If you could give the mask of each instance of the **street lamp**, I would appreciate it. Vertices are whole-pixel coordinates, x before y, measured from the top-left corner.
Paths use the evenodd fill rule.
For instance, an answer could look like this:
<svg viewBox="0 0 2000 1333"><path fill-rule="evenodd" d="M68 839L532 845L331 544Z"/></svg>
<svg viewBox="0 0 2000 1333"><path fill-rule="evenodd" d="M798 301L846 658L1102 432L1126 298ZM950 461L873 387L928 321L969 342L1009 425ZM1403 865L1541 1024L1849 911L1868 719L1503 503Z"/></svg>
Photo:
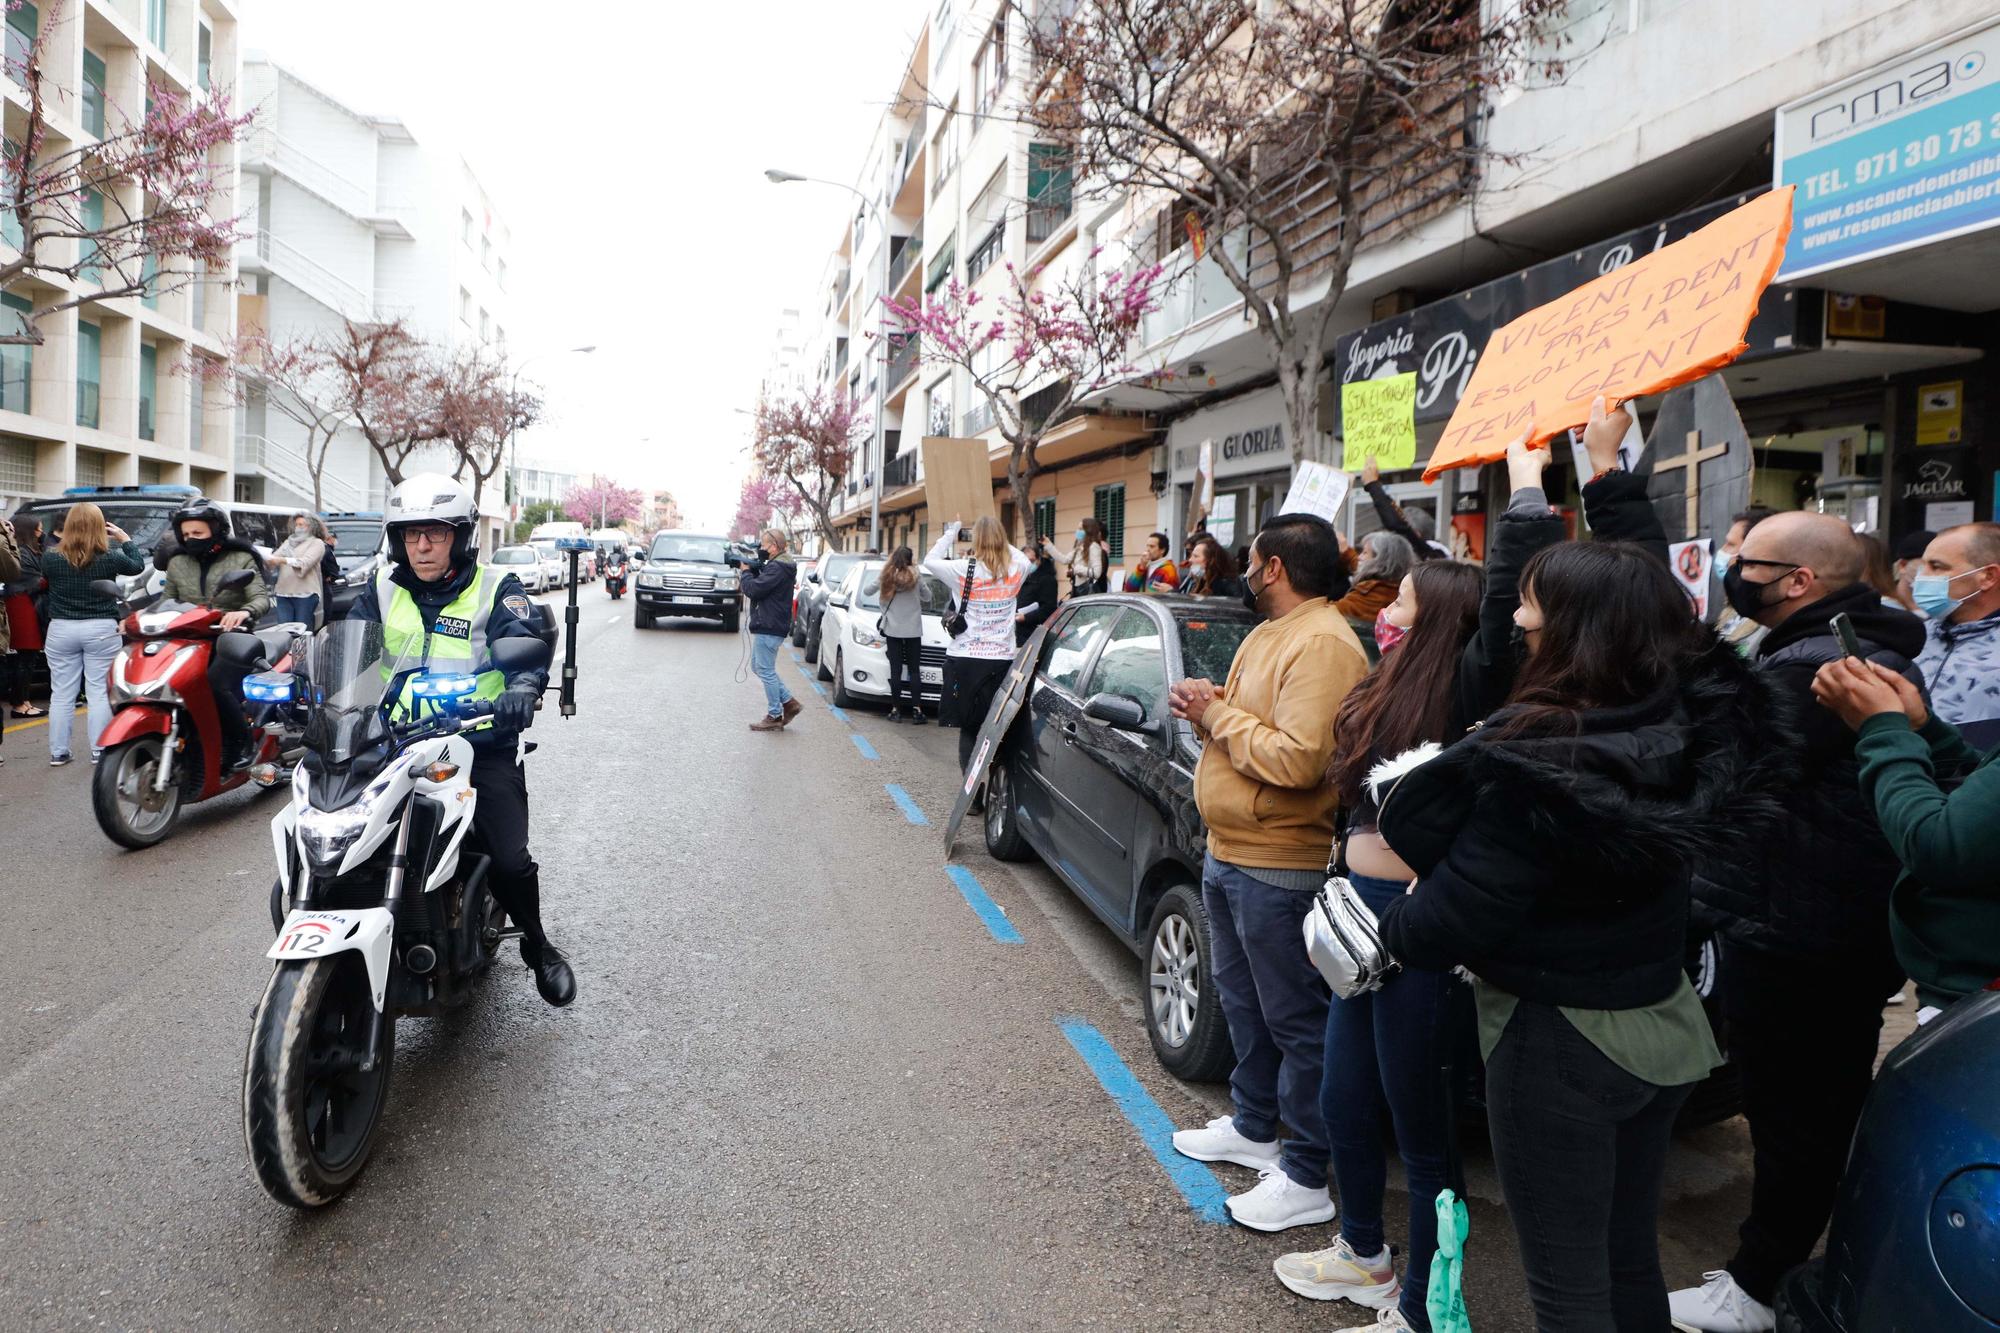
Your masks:
<svg viewBox="0 0 2000 1333"><path fill-rule="evenodd" d="M884 336L881 361L874 366L875 381L871 459L870 549L880 549L880 503L885 435L887 348ZM889 238L887 221L876 201L860 190L843 182L807 176L773 168L765 170L764 175L773 184L800 182L823 184L846 190L858 197L874 220L878 233L876 293L886 312L888 284L888 260Z"/></svg>
<svg viewBox="0 0 2000 1333"><path fill-rule="evenodd" d="M595 344L565 349L558 349L538 353L527 358L515 368L510 377L510 401L517 396L519 381L524 370L536 361L555 355L593 354L597 349ZM518 482L515 478L518 471L517 428L510 416L508 443L508 468L511 482L518 488ZM514 511L510 509L509 529L507 535L510 541L514 536Z"/></svg>

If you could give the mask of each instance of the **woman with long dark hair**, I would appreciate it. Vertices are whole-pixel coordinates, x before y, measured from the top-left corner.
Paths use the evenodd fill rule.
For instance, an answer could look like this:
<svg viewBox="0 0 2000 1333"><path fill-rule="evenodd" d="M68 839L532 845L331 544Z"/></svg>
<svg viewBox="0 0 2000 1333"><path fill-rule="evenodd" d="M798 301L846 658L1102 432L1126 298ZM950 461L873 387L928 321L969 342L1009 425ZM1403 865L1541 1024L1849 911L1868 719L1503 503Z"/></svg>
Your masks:
<svg viewBox="0 0 2000 1333"><path fill-rule="evenodd" d="M1666 1330L1670 1320L1657 1249L1657 1210L1671 1126L1694 1086L1722 1060L1685 970L1691 858L1743 846L1776 811L1790 753L1770 741L1768 696L1748 664L1693 618L1688 599L1656 554L1632 543L1596 541L1549 546L1526 564L1514 618L1527 654L1506 704L1467 739L1403 773L1382 791L1378 830L1418 881L1381 910L1383 943L1406 968L1467 968L1474 976L1494 1156L1540 1328Z"/></svg>
<svg viewBox="0 0 2000 1333"><path fill-rule="evenodd" d="M1196 537L1189 545L1186 563L1179 591L1186 595L1206 597L1210 596L1241 599L1247 591L1238 567L1230 554L1214 537L1204 532Z"/></svg>
<svg viewBox="0 0 2000 1333"><path fill-rule="evenodd" d="M919 725L925 723L920 684L922 613L918 588L919 576L912 549L901 545L891 555L880 576L879 599L883 608L880 625L888 656L891 708L886 718L891 722L906 721Z"/></svg>
<svg viewBox="0 0 2000 1333"><path fill-rule="evenodd" d="M1449 970L1410 965L1370 993L1332 1001L1328 1010L1321 1103L1341 1209L1340 1235L1328 1250L1282 1256L1273 1266L1283 1285L1312 1299L1347 1299L1385 1313L1386 1327L1428 1331L1428 1273L1437 1242L1435 1197L1446 1186L1451 1123L1445 1069L1452 1039L1448 1000L1454 982ZM1379 668L1347 694L1335 721L1336 749L1328 779L1340 797L1342 860L1356 892L1378 914L1406 890L1416 873L1382 839L1366 778L1370 767L1424 744L1448 741L1456 679L1467 643L1478 629L1481 577L1470 565L1440 560L1419 564L1403 577L1397 598L1383 613L1400 622L1402 634ZM1405 1277L1398 1282L1384 1230L1386 1175L1381 1108L1385 1099L1411 1198Z"/></svg>
<svg viewBox="0 0 2000 1333"><path fill-rule="evenodd" d="M1079 520L1075 531L1073 548L1066 552L1051 540L1047 543L1050 553L1068 568L1071 596L1105 592L1108 588L1109 548L1104 525L1096 517L1086 517Z"/></svg>

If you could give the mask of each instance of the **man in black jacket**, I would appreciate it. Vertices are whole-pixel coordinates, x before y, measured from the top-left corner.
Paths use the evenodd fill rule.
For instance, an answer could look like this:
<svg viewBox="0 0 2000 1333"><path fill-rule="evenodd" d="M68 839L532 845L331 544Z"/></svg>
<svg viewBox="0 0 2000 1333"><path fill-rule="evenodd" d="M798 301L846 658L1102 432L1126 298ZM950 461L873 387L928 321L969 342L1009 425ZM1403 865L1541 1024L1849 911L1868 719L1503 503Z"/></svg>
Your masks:
<svg viewBox="0 0 2000 1333"><path fill-rule="evenodd" d="M784 533L774 528L761 532L758 545L763 558L743 575L739 589L751 602L749 630L753 638L753 670L762 682L767 700L767 714L749 725L752 731L769 732L781 730L803 710L777 674L777 655L790 629L792 595L796 573L794 564L784 558L788 544Z"/></svg>
<svg viewBox="0 0 2000 1333"><path fill-rule="evenodd" d="M1846 613L1866 656L1921 684L1913 659L1924 643L1923 624L1907 612L1885 607L1863 574L1863 551L1843 521L1831 515L1796 512L1772 516L1751 529L1722 583L1732 608L1769 629L1759 646L1756 667L1779 698L1790 702L1804 756L1784 822L1756 865L1706 868L1695 882L1697 913L1725 939L1721 982L1731 1056L1739 1071L1755 1157L1752 1200L1735 1255L1705 1286L1672 1293L1672 1315L1685 1326L1722 1333L1774 1328L1771 1306L1780 1275L1808 1258L1829 1217L1848 1149L1872 1076L1885 998L1903 983L1888 936L1888 902L1899 864L1859 789L1853 735L1831 712L1811 706L1810 683L1820 667L1845 655L1831 620Z"/></svg>

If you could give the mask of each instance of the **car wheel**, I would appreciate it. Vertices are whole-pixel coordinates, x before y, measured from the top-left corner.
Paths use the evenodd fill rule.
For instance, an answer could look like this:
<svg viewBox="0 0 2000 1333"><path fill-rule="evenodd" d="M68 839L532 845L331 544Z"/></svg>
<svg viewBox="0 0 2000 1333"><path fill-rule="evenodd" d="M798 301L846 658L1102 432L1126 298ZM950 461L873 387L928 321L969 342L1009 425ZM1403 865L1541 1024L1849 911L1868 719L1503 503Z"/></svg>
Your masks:
<svg viewBox="0 0 2000 1333"><path fill-rule="evenodd" d="M644 630L653 628L655 623L654 616L645 611L641 605L635 601L633 612L633 621L635 628Z"/></svg>
<svg viewBox="0 0 2000 1333"><path fill-rule="evenodd" d="M1226 1077L1236 1062L1212 976L1210 931L1198 888L1179 883L1166 890L1154 908L1146 940L1146 1026L1159 1063L1173 1075L1189 1081L1215 1081Z"/></svg>
<svg viewBox="0 0 2000 1333"><path fill-rule="evenodd" d="M740 612L735 609L724 613L721 622L726 632L733 635L739 632L740 626Z"/></svg>
<svg viewBox="0 0 2000 1333"><path fill-rule="evenodd" d="M795 620L790 631L791 645L796 648L803 648L806 641L806 629L803 621Z"/></svg>
<svg viewBox="0 0 2000 1333"><path fill-rule="evenodd" d="M816 622L807 627L803 656L805 661L810 664L817 664L820 650L820 625Z"/></svg>
<svg viewBox="0 0 2000 1333"><path fill-rule="evenodd" d="M1033 854L1020 830L1020 817L1011 762L997 759L989 767L986 783L983 823L986 849L995 859L1012 862L1028 860Z"/></svg>

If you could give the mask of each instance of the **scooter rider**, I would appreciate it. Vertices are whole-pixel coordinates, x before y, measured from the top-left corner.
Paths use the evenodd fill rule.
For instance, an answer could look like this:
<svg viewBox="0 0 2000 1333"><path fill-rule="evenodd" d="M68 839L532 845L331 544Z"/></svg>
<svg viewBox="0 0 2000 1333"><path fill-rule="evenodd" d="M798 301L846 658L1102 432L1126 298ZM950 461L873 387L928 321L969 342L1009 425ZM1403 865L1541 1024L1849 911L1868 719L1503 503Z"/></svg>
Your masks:
<svg viewBox="0 0 2000 1333"><path fill-rule="evenodd" d="M231 536L228 515L210 500L199 499L175 511L170 519L178 547L163 562L166 579L162 600L224 611L219 624L223 630L249 629L274 606L263 576L263 559L250 542ZM219 653L212 657L206 674L214 697L222 742L221 771L232 772L248 766L254 758L249 726L244 712L242 689L247 668L227 663ZM218 587L225 575L246 569L255 576L242 588Z"/></svg>
<svg viewBox="0 0 2000 1333"><path fill-rule="evenodd" d="M427 669L462 669L478 675L475 697L493 701L492 724L477 724L466 732L474 754L471 782L478 795L472 829L489 856L493 896L522 931L521 954L543 999L555 1007L575 999L574 975L564 955L546 939L541 919L538 867L527 846L528 798L518 736L533 721L535 705L549 681L546 671L503 676L488 665L486 645L499 638L536 635L531 604L519 579L481 564L475 554L475 508L469 488L442 473L406 477L388 498L386 526L390 564L357 597L348 618L383 624L386 657L402 656L417 638Z"/></svg>

